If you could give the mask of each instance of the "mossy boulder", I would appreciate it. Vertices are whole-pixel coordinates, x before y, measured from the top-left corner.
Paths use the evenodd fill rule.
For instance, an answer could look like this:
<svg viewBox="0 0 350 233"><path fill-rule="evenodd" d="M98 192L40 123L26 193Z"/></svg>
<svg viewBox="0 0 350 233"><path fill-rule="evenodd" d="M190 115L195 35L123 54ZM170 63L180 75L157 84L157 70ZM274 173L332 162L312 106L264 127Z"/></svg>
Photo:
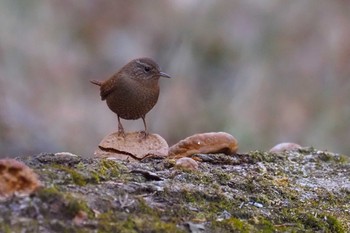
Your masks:
<svg viewBox="0 0 350 233"><path fill-rule="evenodd" d="M37 173L42 187L29 195L16 195L0 199L0 232L41 232L350 232L350 165L348 157L311 148L302 148L295 151L276 153L253 151L249 153L230 156L223 154L198 154L191 157L198 161L198 170L176 169L174 160L158 158L150 158L138 163L95 158L89 159L68 153L52 154L43 154L19 159Z"/></svg>

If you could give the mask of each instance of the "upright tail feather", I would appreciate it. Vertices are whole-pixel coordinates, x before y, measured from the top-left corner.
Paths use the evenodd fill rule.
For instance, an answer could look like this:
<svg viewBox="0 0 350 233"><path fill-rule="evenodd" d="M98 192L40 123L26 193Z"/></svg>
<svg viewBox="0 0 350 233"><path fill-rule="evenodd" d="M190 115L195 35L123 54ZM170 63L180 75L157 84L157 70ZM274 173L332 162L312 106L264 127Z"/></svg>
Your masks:
<svg viewBox="0 0 350 233"><path fill-rule="evenodd" d="M102 82L100 81L94 80L90 80L91 83L97 85L97 86L101 86L102 84Z"/></svg>

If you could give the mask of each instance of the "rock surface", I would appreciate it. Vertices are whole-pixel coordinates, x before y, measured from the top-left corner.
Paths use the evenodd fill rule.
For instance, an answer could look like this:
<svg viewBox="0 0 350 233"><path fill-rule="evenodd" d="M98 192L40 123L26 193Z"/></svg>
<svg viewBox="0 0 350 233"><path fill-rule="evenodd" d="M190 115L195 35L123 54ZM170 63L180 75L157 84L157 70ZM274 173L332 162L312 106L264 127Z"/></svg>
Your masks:
<svg viewBox="0 0 350 233"><path fill-rule="evenodd" d="M29 195L15 195L11 197L0 199L0 232L10 233L25 232L350 232L350 164L347 156L317 150L310 148L303 148L296 151L276 153L253 151L247 154L239 154L228 156L224 154L200 154L201 161L196 171L176 169L174 159L149 158L138 163L97 158L87 159L67 153L43 154L20 159L38 174L43 187Z"/></svg>

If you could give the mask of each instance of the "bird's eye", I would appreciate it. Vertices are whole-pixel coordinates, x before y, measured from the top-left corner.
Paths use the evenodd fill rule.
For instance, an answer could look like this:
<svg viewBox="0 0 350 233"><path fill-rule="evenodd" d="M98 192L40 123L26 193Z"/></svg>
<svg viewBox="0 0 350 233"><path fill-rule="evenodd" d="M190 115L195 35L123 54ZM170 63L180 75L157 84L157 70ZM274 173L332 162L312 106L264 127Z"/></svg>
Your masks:
<svg viewBox="0 0 350 233"><path fill-rule="evenodd" d="M148 72L152 69L148 66L145 66L144 69L145 72Z"/></svg>

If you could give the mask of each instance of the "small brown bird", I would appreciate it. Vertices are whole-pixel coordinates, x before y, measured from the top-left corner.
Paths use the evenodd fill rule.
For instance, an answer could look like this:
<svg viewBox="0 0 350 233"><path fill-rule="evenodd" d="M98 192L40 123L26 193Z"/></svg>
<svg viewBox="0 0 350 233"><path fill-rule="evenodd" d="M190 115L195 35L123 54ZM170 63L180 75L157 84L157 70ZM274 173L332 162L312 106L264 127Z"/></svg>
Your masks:
<svg viewBox="0 0 350 233"><path fill-rule="evenodd" d="M146 137L148 133L145 118L146 114L151 110L158 101L159 93L159 78L162 77L171 78L168 74L161 72L158 64L149 58L140 58L132 60L128 63L109 79L102 82L91 79L91 83L100 86L100 91L101 99L106 101L108 106L113 112L117 114L118 120L118 133L125 136L124 129L119 118L130 120L134 120L142 118L144 125L144 136Z"/></svg>

